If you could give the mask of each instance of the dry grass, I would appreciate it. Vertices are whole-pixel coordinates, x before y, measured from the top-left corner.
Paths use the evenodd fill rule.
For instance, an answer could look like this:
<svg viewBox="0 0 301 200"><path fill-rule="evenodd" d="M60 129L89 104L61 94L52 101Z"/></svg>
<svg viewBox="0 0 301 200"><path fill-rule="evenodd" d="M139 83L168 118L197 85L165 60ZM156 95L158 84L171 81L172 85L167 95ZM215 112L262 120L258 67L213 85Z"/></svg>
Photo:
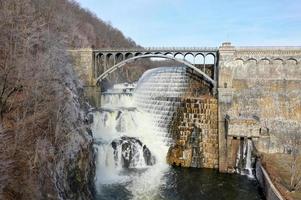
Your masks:
<svg viewBox="0 0 301 200"><path fill-rule="evenodd" d="M295 192L289 192L290 178L290 168L288 163L290 162L291 158L289 155L285 154L263 154L262 158L262 162L271 179L277 188L284 197L289 200L301 200L301 190L300 186ZM301 157L299 157L298 160L298 169L300 169L301 171Z"/></svg>

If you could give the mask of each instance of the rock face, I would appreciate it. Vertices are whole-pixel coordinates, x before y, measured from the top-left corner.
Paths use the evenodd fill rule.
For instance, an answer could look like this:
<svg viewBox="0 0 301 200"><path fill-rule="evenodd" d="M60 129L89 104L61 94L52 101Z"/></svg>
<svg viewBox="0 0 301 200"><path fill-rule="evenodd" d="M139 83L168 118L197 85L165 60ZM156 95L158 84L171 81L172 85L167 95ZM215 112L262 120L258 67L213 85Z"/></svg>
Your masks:
<svg viewBox="0 0 301 200"><path fill-rule="evenodd" d="M146 165L151 165L155 164L155 158L156 157L152 156L151 152L140 140L133 137L130 137L124 136L119 139L117 139L113 140L111 144L114 150L114 158L115 162L121 162L121 166L124 168L138 167L142 167Z"/></svg>
<svg viewBox="0 0 301 200"><path fill-rule="evenodd" d="M174 165L185 167L212 168L218 168L218 143L217 120L217 101L215 98L208 96L202 96L198 98L188 98L190 97L183 98L181 106L177 111L171 126L171 131L173 138L176 142L169 150L167 158L168 163Z"/></svg>
<svg viewBox="0 0 301 200"><path fill-rule="evenodd" d="M59 85L57 90L62 93L63 100L58 101L55 98L53 101L61 103L58 105L48 101L46 106L53 106L48 113L44 107L42 111L35 113L36 117L28 114L25 118L19 121L20 127L16 126L13 121L15 113L8 113L5 117L1 128L0 141L0 199L93 199L94 187L94 156L92 142L93 140L87 128L89 119L85 119L85 111L87 108L82 98L82 89L72 74L68 73L64 79L64 86ZM33 126L33 121L36 129L32 129ZM58 114L52 115L55 111Z"/></svg>

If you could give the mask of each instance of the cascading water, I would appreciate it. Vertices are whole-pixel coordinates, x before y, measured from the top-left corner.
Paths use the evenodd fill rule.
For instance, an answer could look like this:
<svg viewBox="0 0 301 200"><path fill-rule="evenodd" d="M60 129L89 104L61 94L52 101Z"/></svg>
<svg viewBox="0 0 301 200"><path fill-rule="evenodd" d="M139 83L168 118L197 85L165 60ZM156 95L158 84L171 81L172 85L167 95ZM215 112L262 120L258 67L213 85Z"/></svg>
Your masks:
<svg viewBox="0 0 301 200"><path fill-rule="evenodd" d="M251 178L255 178L254 177L253 173L254 169L252 166L254 161L253 160L252 155L253 147L253 143L251 139L240 140L240 145L237 153L236 168L236 172L242 174L242 175L246 175Z"/></svg>
<svg viewBox="0 0 301 200"><path fill-rule="evenodd" d="M144 200L151 199L165 199L169 200L186 199L199 199L203 196L207 199L216 199L221 196L216 197L211 191L216 188L221 177L216 175L216 172L204 172L205 178L197 178L197 174L202 175L201 170L196 173L186 173L189 171L181 171L169 167L166 162L166 158L171 140L168 133L168 126L173 115L180 104L180 98L189 88L189 84L190 76L184 67L162 67L146 71L137 84L135 91L120 87L114 89L103 93L102 100L102 107L97 111L93 112L94 117L93 121L92 130L95 141L95 147L97 151L96 162L96 177L95 183L97 191L96 199L106 199L140 199ZM255 189L247 185L245 190L252 195L248 199L259 199L254 192ZM198 186L200 187L192 192L188 188ZM211 177L210 182L206 182L208 174ZM237 188L234 184L230 190L233 191ZM228 176L224 176L224 180L230 181ZM233 183L240 182L234 177ZM206 192L213 197L208 198ZM227 195L227 190L223 194Z"/></svg>
<svg viewBox="0 0 301 200"><path fill-rule="evenodd" d="M180 67L175 68L167 67L161 67L155 69L149 70L142 76L138 83L137 88L134 95L134 99L136 103L137 108L149 114L153 124L154 129L153 131L165 139L168 139L168 126L170 121L172 120L173 114L180 105L180 97L183 96L189 87L189 83L190 77L185 67Z"/></svg>
<svg viewBox="0 0 301 200"><path fill-rule="evenodd" d="M252 166L252 162L253 164L252 158L253 144L251 139L248 139L247 142L247 150L246 161L246 165L245 170L246 170L249 177L253 177L253 172L254 168Z"/></svg>
<svg viewBox="0 0 301 200"><path fill-rule="evenodd" d="M166 163L166 157L169 146L168 141L169 141L167 129L173 113L180 104L176 99L185 93L188 86L188 82L189 78L184 67L171 68L163 67L148 71L142 76L137 85L135 92L129 92L125 89L111 90L102 94L102 108L98 111L94 113L94 121L92 129L96 141L97 157L96 186L100 194L102 185L124 182L133 199L156 199L158 195L158 189L164 181L164 173L168 171L169 166ZM127 168L136 170L139 169L144 173L124 173Z"/></svg>

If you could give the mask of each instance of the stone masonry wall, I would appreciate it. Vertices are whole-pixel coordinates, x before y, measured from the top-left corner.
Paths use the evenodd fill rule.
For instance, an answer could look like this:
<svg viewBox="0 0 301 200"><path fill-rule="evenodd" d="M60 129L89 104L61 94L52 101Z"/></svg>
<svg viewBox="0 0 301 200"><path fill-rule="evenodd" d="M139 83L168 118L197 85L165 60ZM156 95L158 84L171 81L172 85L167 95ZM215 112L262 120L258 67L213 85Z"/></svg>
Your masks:
<svg viewBox="0 0 301 200"><path fill-rule="evenodd" d="M81 81L83 82L84 86L95 86L95 80L92 67L93 67L93 53L92 49L79 49L77 50L70 50L68 51L70 56L71 56L73 62L73 66L76 73Z"/></svg>
<svg viewBox="0 0 301 200"><path fill-rule="evenodd" d="M218 142L217 119L217 101L214 97L208 96L202 96L198 97L186 97L182 99L182 105L177 111L170 129L173 137L176 142L169 150L167 160L169 164L186 167L218 168Z"/></svg>
<svg viewBox="0 0 301 200"><path fill-rule="evenodd" d="M235 136L252 138L258 150L266 152L277 152L282 151L281 145L277 143L276 134L285 134L292 129L294 124L301 124L301 48L288 48L284 47L274 48L237 48L226 42L219 50L219 80L218 84L219 124L219 154L220 158L219 163L220 167L220 171L227 171L227 161L231 156L231 148L228 148L231 143L231 137ZM256 124L252 124L252 131L245 131L247 122L251 118L256 119ZM226 127L226 115L231 119L235 119L232 123L232 128Z"/></svg>

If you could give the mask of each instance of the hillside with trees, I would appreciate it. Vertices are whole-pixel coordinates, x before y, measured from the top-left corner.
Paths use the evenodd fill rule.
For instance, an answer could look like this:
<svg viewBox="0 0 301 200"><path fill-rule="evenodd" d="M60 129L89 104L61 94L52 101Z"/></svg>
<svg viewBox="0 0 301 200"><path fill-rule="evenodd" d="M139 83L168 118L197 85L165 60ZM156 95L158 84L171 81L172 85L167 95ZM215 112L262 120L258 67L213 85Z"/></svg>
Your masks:
<svg viewBox="0 0 301 200"><path fill-rule="evenodd" d="M0 0L0 136L0 199L91 199L93 195L93 177L94 169L92 139L85 116L86 105L83 99L83 88L73 71L72 63L69 59L66 49L92 47L96 48L109 47L136 47L135 42L107 23L99 19L93 14L82 8L75 1L61 0Z"/></svg>

